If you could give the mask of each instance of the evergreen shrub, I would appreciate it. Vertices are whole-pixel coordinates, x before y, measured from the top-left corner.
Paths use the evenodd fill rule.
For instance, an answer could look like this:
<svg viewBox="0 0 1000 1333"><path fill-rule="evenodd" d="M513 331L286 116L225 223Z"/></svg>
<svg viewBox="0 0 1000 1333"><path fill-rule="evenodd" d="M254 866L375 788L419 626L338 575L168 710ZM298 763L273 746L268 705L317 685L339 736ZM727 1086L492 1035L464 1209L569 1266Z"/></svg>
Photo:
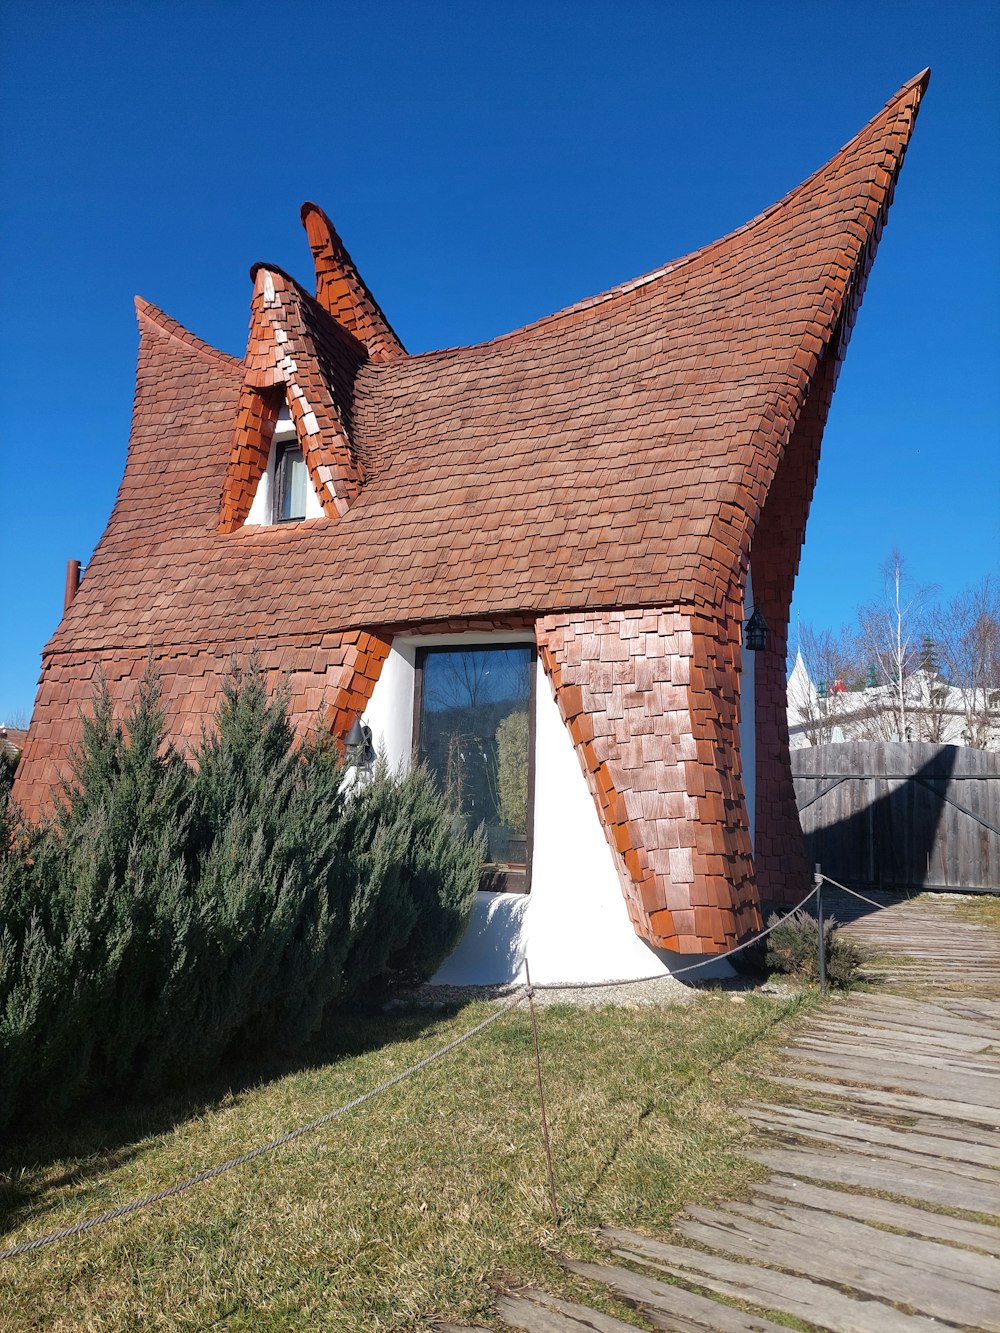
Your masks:
<svg viewBox="0 0 1000 1333"><path fill-rule="evenodd" d="M29 1115L36 1121L65 1112L88 1094L149 1092L211 1070L228 1054L260 1045L292 1051L337 1017L337 1006L396 975L423 981L455 945L465 926L482 867L483 837L467 837L425 771L395 777L380 763L370 783L348 789L338 746L320 730L299 744L288 720L286 697L269 698L261 668L253 659L246 668L232 665L215 719L189 764L167 744L158 681L148 670L123 721L116 719L106 683L97 687L55 816L39 826L28 826L0 792L0 1127Z"/></svg>
<svg viewBox="0 0 1000 1333"><path fill-rule="evenodd" d="M819 981L819 924L817 918L803 910L792 914L773 930L766 940L766 968L771 972L793 975L809 981ZM859 969L866 956L862 948L841 934L839 924L831 917L825 917L823 931L827 982L834 987L847 988L858 980ZM766 924L771 927L781 919L773 913Z"/></svg>
<svg viewBox="0 0 1000 1333"><path fill-rule="evenodd" d="M485 830L467 836L459 813L453 811L426 768L420 767L399 778L390 774L383 758L379 760L370 782L350 802L347 815L353 826L351 846L372 848L358 880L369 887L358 895L353 926L355 941L346 968L346 991L354 996L387 976L415 984L429 977L452 950L464 930L479 883L486 850Z"/></svg>
<svg viewBox="0 0 1000 1333"><path fill-rule="evenodd" d="M0 747L0 809L5 808L9 798L18 762L18 757L9 753L4 749Z"/></svg>

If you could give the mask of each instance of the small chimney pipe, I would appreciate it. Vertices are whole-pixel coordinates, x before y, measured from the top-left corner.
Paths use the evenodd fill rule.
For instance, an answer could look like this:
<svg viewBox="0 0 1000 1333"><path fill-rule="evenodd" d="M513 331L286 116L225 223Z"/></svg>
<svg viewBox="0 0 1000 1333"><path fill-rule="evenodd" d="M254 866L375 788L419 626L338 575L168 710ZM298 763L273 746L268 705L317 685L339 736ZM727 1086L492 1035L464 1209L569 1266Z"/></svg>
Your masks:
<svg viewBox="0 0 1000 1333"><path fill-rule="evenodd" d="M67 561L64 597L64 615L72 604L80 584L80 561L71 559Z"/></svg>

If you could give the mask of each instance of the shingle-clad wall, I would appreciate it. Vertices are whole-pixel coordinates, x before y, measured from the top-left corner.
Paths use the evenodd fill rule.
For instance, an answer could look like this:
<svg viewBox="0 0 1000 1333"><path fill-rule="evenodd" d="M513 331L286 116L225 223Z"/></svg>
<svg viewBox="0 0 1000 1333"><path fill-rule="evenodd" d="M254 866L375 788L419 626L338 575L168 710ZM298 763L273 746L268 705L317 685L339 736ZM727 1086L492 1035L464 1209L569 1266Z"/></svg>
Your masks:
<svg viewBox="0 0 1000 1333"><path fill-rule="evenodd" d="M369 701L391 647L392 636L366 632L342 635L342 646L345 656L345 663L336 693L326 708L324 723L331 734L340 739L346 735L356 718L363 713Z"/></svg>
<svg viewBox="0 0 1000 1333"><path fill-rule="evenodd" d="M742 579L735 575L718 607L713 610L698 609L690 615L694 650L691 686L689 692L693 734L698 750L698 763L685 771L698 803L698 826L694 859L698 878L710 886L706 897L713 898L722 916L727 945L744 939L761 925L748 811L746 807L741 765L741 653L743 594Z"/></svg>
<svg viewBox="0 0 1000 1333"><path fill-rule="evenodd" d="M832 395L836 372L836 361L831 352L817 371L809 398L775 475L753 543L753 588L756 605L761 609L770 631L767 649L756 654L756 763L757 777L755 855L758 889L764 903L793 903L802 899L812 882L801 831L790 764L787 718L787 642L792 593L818 468L821 438Z"/></svg>
<svg viewBox="0 0 1000 1333"><path fill-rule="evenodd" d="M181 751L190 753L197 745L203 725L209 725L221 698L222 685L233 661L245 668L254 652L266 674L270 691L287 690L290 717L301 735L320 725L341 739L367 704L391 641L376 634L359 631L252 644L220 645L210 649L195 645L146 654L123 654L106 650L93 655L55 656L46 663L14 796L30 819L48 811L58 789L59 778L66 774L70 749L79 739L81 713L89 710L102 675L107 681L117 715L126 712L148 667L152 668L160 682L169 740Z"/></svg>
<svg viewBox="0 0 1000 1333"><path fill-rule="evenodd" d="M753 885L749 828L740 785L738 679L739 598L735 596L716 616L663 609L544 616L536 623L536 640L561 713L571 735L615 857L633 926L653 945L683 952L722 953L759 924Z"/></svg>
<svg viewBox="0 0 1000 1333"><path fill-rule="evenodd" d="M267 466L270 448L283 397L279 390L264 391L244 383L241 388L231 453L224 483L219 525L221 532L232 532L245 521L261 478Z"/></svg>

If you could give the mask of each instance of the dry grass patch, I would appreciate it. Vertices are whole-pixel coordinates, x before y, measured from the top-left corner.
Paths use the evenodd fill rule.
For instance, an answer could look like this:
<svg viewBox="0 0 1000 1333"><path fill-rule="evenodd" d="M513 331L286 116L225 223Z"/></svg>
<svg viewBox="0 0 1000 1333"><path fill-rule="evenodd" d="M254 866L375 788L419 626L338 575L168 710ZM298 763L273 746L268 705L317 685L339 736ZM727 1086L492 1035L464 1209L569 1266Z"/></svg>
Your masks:
<svg viewBox="0 0 1000 1333"><path fill-rule="evenodd" d="M555 1250L582 1258L594 1255L593 1232L602 1223L661 1232L685 1201L739 1196L762 1172L739 1154L753 1132L734 1107L763 1090L760 1075L767 1047L809 1000L751 996L736 1005L724 994L704 993L688 1005L636 1009L547 1007L538 1015L562 1223L557 1231L549 1215L527 1012L517 1009L444 1060L349 1116L262 1159L126 1220L0 1264L0 1327L7 1329L292 1329L397 1330L425 1328L432 1315L488 1323L494 1283L503 1279L579 1292L554 1259ZM23 1145L0 1161L0 1203L8 1228L6 1244L77 1221L241 1152L325 1112L430 1052L492 1011L477 1003L457 1013L399 1012L354 1020L340 1052L318 1053L316 1062L238 1091L203 1089L201 1101L168 1101L93 1117L79 1131Z"/></svg>
<svg viewBox="0 0 1000 1333"><path fill-rule="evenodd" d="M955 910L958 915L976 924L987 926L1000 932L1000 894L984 893L975 895L966 895L955 902Z"/></svg>

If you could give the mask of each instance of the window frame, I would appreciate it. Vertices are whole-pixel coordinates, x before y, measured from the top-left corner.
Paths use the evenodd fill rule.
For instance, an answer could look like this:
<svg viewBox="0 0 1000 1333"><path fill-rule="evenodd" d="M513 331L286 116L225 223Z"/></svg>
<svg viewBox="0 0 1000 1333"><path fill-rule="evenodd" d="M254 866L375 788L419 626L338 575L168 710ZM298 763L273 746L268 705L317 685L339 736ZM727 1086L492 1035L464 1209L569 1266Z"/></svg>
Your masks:
<svg viewBox="0 0 1000 1333"><path fill-rule="evenodd" d="M478 891L530 895L533 869L536 751L536 716L537 646L535 640L517 640L494 642L479 640L475 642L447 644L429 644L415 649L411 759L415 768L420 762L420 727L423 699L423 679L424 665L428 654L445 652L496 651L527 648L529 652L527 815L525 834L525 869L523 875L484 867Z"/></svg>
<svg viewBox="0 0 1000 1333"><path fill-rule="evenodd" d="M308 505L307 498L302 514L283 517L281 512L288 485L288 469L285 465L285 461L292 452L297 453L305 466L304 452L295 434L283 439L276 437L273 471L273 480L271 514L272 524L285 524L304 521Z"/></svg>

